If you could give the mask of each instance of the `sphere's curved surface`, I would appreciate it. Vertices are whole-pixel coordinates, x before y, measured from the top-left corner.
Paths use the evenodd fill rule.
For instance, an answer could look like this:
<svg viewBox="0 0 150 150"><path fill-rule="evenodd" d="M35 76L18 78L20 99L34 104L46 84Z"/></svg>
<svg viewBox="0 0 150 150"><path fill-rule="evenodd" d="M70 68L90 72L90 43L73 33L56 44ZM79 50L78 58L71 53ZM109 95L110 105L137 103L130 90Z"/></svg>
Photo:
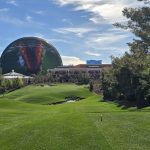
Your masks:
<svg viewBox="0 0 150 150"><path fill-rule="evenodd" d="M23 37L25 38L21 38L13 42L6 48L2 54L1 59L1 63L2 73L7 73L14 69L16 73L17 72L28 75L32 74L36 74L40 72L46 73L48 68L54 68L62 65L62 61L60 56L57 50L52 45L48 43L44 40L36 37Z"/></svg>

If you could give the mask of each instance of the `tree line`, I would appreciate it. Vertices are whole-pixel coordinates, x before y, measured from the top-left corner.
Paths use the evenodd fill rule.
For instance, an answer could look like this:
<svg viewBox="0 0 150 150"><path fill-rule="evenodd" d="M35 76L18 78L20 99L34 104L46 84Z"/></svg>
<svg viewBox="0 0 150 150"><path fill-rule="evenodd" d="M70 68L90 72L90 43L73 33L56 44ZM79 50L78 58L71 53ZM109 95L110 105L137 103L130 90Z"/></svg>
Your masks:
<svg viewBox="0 0 150 150"><path fill-rule="evenodd" d="M1 77L0 78L0 94L4 94L3 93L12 91L20 88L24 86L25 86L25 85L24 81L20 78L12 79L5 79Z"/></svg>
<svg viewBox="0 0 150 150"><path fill-rule="evenodd" d="M136 8L124 8L123 12L123 16L125 16L128 20L126 23L122 24L118 23L114 24L117 28L121 28L126 30L130 30L135 36L136 37L132 42L128 43L129 48L129 52L125 52L125 54L121 57L112 57L112 68L108 70L103 71L101 77L101 81L104 98L105 99L117 100L124 101L134 102L140 107L150 104L150 13L149 0L140 0L138 1L143 1L147 4L145 6Z"/></svg>

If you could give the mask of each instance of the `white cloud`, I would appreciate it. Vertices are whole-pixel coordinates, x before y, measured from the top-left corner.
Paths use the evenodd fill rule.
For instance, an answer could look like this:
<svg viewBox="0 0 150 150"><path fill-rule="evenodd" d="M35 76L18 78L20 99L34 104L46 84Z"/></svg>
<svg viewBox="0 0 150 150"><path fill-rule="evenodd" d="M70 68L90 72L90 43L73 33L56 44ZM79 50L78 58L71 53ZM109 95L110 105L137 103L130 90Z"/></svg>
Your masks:
<svg viewBox="0 0 150 150"><path fill-rule="evenodd" d="M46 14L45 13L45 11L41 10L37 10L32 12L35 14L40 15Z"/></svg>
<svg viewBox="0 0 150 150"><path fill-rule="evenodd" d="M93 2L91 3L96 3L100 1L101 0L53 0L55 3L61 5L59 6L63 6L69 4L76 4L74 3L78 4L82 4L81 3L87 4ZM48 0L50 1L52 0Z"/></svg>
<svg viewBox="0 0 150 150"><path fill-rule="evenodd" d="M119 54L123 54L128 48L126 43L129 42L130 38L132 38L132 35L128 33L124 33L120 31L116 30L116 32L111 31L103 33L91 34L91 36L87 37L85 41L84 40L83 45L86 45L86 49L91 50L88 52L93 52L98 54L102 54L99 56L104 57L108 57L112 55L117 56Z"/></svg>
<svg viewBox="0 0 150 150"><path fill-rule="evenodd" d="M63 65L73 65L84 64L85 62L80 59L81 58L70 56L61 56L63 63Z"/></svg>
<svg viewBox="0 0 150 150"><path fill-rule="evenodd" d="M1 7L0 12L8 12L9 10L9 8L2 8Z"/></svg>
<svg viewBox="0 0 150 150"><path fill-rule="evenodd" d="M63 21L62 22L66 23L72 26L73 24L69 19L65 18L61 20Z"/></svg>
<svg viewBox="0 0 150 150"><path fill-rule="evenodd" d="M33 36L41 38L44 38L44 35L40 33L36 33L31 36Z"/></svg>
<svg viewBox="0 0 150 150"><path fill-rule="evenodd" d="M100 33L98 34L94 34L92 35L88 38L87 39L86 44L90 46L96 47L101 48L99 47L104 46L116 43L120 41L124 40L130 36L128 34L124 34L108 33Z"/></svg>
<svg viewBox="0 0 150 150"><path fill-rule="evenodd" d="M5 15L1 14L0 15L0 21L11 24L18 26L23 26L24 25L24 21L20 19L10 16L6 14Z"/></svg>
<svg viewBox="0 0 150 150"><path fill-rule="evenodd" d="M47 39L48 42L61 43L72 43L70 41L63 39L58 39L51 38Z"/></svg>
<svg viewBox="0 0 150 150"><path fill-rule="evenodd" d="M18 6L18 2L17 4L16 0L8 0L7 3L15 6Z"/></svg>
<svg viewBox="0 0 150 150"><path fill-rule="evenodd" d="M26 18L25 18L27 22L32 22L32 17L30 16L26 16Z"/></svg>
<svg viewBox="0 0 150 150"><path fill-rule="evenodd" d="M74 5L75 8L73 9L76 11L84 11L90 13L91 13L92 17L89 18L90 21L97 24L102 22L102 17L104 22L105 21L111 23L117 22L120 21L124 21L126 18L122 16L122 12L123 8L130 6L139 5L140 5L138 1L137 3L137 0L102 0L54 0L55 3L61 6L67 5L70 4Z"/></svg>
<svg viewBox="0 0 150 150"><path fill-rule="evenodd" d="M98 20L100 16L101 17L106 21L112 23L119 21L125 20L125 19L122 15L122 11L125 6L120 4L106 4L102 5L98 5L100 6L94 5L93 8L89 9L94 13L95 18L94 16L95 21L97 18Z"/></svg>
<svg viewBox="0 0 150 150"><path fill-rule="evenodd" d="M64 34L65 39L68 36L75 39L74 40L73 42L77 41L76 42L75 50L87 59L87 57L91 58L93 55L94 59L96 57L102 57L100 58L106 61L104 62L110 62L110 60L109 56L113 55L116 56L122 55L128 48L126 44L128 42L134 37L129 31L125 31L120 29L115 29L111 24L121 21L122 22L126 21L126 18L123 17L122 12L123 8L127 7L131 7L136 6L139 2L141 7L141 3L136 0L82 0L53 0L58 6L62 7L65 5L72 5L72 11L79 11L83 13L80 17L85 17L87 18L82 21L86 21L83 23L81 22L80 26L67 28L62 28L54 29L53 31ZM85 32L78 33L77 27L82 28L83 28ZM80 39L77 37L72 37L72 34L78 36L83 37ZM90 32L89 30L85 31L85 29L90 29Z"/></svg>
<svg viewBox="0 0 150 150"><path fill-rule="evenodd" d="M86 51L85 54L92 56L95 56L98 57L102 55L100 53L96 53L88 51Z"/></svg>
<svg viewBox="0 0 150 150"><path fill-rule="evenodd" d="M57 38L59 39L51 38L50 38L40 33L34 33L36 34L28 35L26 36L33 36L44 39L45 40L49 43L51 44L52 43L70 43L70 41L63 39Z"/></svg>
<svg viewBox="0 0 150 150"><path fill-rule="evenodd" d="M94 16L88 19L93 22L95 24L99 24L103 22L104 22L103 18L99 16Z"/></svg>
<svg viewBox="0 0 150 150"><path fill-rule="evenodd" d="M42 22L34 21L31 16L27 16L23 19L17 18L8 13L3 14L5 13L0 13L0 21L3 22L10 24L12 24L16 26L25 27L34 27L41 28L42 27L43 29L43 25L44 26L46 25Z"/></svg>
<svg viewBox="0 0 150 150"><path fill-rule="evenodd" d="M77 27L75 28L62 28L52 29L53 31L64 34L74 33L76 36L81 37L84 35L82 34L88 33L96 30L93 28L85 28L87 27L83 28L79 28Z"/></svg>

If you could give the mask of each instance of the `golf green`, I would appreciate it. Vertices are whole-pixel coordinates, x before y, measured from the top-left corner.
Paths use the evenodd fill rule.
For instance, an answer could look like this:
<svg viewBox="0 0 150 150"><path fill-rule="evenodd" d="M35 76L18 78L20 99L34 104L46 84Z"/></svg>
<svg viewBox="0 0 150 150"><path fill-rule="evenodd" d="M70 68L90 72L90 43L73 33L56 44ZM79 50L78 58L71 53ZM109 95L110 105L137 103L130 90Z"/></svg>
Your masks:
<svg viewBox="0 0 150 150"><path fill-rule="evenodd" d="M0 95L0 150L149 150L150 146L150 107L139 110L135 108L123 109L114 103L101 101L102 97L90 92L86 86L80 86L72 84L60 84L53 86L29 86L4 95ZM83 98L82 100L71 103L66 103L55 105L49 105L52 103L61 101L70 96L75 96Z"/></svg>

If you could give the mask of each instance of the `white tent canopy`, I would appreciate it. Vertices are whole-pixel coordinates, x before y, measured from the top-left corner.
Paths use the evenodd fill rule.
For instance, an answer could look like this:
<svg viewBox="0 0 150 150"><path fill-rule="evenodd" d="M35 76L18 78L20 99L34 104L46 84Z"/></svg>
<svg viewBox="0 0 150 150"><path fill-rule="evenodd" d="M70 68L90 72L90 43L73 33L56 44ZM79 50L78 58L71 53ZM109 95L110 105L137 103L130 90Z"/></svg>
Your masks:
<svg viewBox="0 0 150 150"><path fill-rule="evenodd" d="M16 79L16 78L29 79L33 77L22 75L24 74L16 73L13 69L12 72L4 74L3 77L5 79Z"/></svg>

